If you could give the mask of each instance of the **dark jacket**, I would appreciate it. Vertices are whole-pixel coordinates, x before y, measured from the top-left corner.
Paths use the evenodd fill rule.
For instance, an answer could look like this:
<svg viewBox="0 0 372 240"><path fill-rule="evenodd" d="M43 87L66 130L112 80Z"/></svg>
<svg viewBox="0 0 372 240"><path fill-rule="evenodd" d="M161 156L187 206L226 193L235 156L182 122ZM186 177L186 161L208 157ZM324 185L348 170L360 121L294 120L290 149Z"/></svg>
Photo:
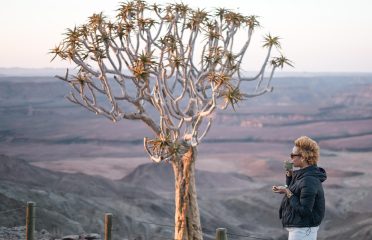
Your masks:
<svg viewBox="0 0 372 240"><path fill-rule="evenodd" d="M314 227L319 226L324 217L325 209L325 199L322 184L327 178L326 173L324 169L316 166L311 166L294 171L292 177L287 177L287 183L289 190L294 194L290 199L285 195L283 198L279 212L279 216L282 221L283 227Z"/></svg>

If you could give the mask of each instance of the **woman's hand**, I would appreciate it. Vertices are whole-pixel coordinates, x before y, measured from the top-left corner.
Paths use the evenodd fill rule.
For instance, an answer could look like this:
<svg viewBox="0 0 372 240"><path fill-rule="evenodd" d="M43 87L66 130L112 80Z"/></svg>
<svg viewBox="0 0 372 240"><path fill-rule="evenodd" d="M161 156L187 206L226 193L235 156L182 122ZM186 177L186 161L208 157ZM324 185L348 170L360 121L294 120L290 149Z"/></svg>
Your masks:
<svg viewBox="0 0 372 240"><path fill-rule="evenodd" d="M285 186L273 186L272 189L272 191L276 193L285 194L286 192L287 187Z"/></svg>

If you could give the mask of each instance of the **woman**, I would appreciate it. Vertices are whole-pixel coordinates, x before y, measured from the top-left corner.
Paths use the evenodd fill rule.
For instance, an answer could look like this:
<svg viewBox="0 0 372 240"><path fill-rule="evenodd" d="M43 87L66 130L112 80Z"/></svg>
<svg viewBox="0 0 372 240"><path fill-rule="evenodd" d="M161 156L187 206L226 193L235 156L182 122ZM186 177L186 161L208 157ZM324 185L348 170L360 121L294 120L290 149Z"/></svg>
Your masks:
<svg viewBox="0 0 372 240"><path fill-rule="evenodd" d="M298 167L300 169L295 171L289 168L286 172L286 186L273 186L272 190L277 193L285 194L282 201L279 212L279 216L282 221L283 226L289 233L288 240L316 240L319 226L324 217L325 209L325 199L322 184L327 178L325 170L316 166L319 158L319 148L317 143L309 137L303 136L295 140L295 145L290 156L294 167Z"/></svg>

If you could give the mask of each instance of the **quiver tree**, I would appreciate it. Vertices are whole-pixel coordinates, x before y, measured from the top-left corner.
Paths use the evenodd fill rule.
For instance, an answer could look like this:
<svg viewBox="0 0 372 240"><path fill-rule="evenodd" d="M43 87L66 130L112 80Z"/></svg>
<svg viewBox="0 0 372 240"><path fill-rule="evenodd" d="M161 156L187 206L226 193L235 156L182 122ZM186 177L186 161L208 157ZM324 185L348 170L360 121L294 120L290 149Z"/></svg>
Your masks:
<svg viewBox="0 0 372 240"><path fill-rule="evenodd" d="M144 147L150 158L156 162L167 161L172 164L175 178L175 239L202 239L202 233L195 184L195 164L198 146L207 134L212 124L212 115L217 108L226 109L230 104L235 110L235 105L241 100L258 96L272 91L271 82L275 69L291 62L283 56L271 58L272 48L280 48L279 38L266 34L263 47L267 48L267 54L256 76L248 78L241 75L241 65L251 41L255 28L259 26L256 16L244 16L239 13L221 8L212 13L197 9L192 9L184 4L170 4L163 7L138 0L120 4L115 21L108 20L102 13L91 15L87 23L67 30L65 39L50 52L63 60L69 60L76 64L77 72L69 75L68 69L65 76L56 76L71 85L71 91L67 98L71 101L99 115L103 115L114 122L122 119L141 120L155 133L151 138L144 137ZM242 90L243 84L256 81L255 89L249 92ZM263 75L271 68L271 72L268 78ZM236 45L238 33L243 36Z"/></svg>

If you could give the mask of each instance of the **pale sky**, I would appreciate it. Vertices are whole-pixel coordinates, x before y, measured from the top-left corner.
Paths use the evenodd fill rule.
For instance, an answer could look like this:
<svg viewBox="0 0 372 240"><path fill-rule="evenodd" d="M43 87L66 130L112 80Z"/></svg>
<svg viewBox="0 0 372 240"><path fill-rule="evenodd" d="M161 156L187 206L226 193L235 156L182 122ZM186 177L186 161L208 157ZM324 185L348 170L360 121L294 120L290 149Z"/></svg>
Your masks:
<svg viewBox="0 0 372 240"><path fill-rule="evenodd" d="M284 55L295 62L295 69L286 69L286 71L307 72L372 72L372 1L368 0L231 0L182 0L192 7L212 10L216 7L224 7L239 11L245 15L259 15L263 28L256 32L254 39L257 44L253 53L261 51L262 39L263 35L269 33L280 36ZM114 16L114 11L122 1L112 0L65 0L61 1L51 0L1 0L0 13L0 67L24 67L29 68L62 67L72 66L66 62L56 61L50 63L51 56L46 53L61 41L65 30L84 23L90 14L102 11L108 16ZM151 0L151 3L156 2L162 4L177 1ZM256 54L258 63L262 60L261 56ZM247 66L247 70L253 70L255 66Z"/></svg>

